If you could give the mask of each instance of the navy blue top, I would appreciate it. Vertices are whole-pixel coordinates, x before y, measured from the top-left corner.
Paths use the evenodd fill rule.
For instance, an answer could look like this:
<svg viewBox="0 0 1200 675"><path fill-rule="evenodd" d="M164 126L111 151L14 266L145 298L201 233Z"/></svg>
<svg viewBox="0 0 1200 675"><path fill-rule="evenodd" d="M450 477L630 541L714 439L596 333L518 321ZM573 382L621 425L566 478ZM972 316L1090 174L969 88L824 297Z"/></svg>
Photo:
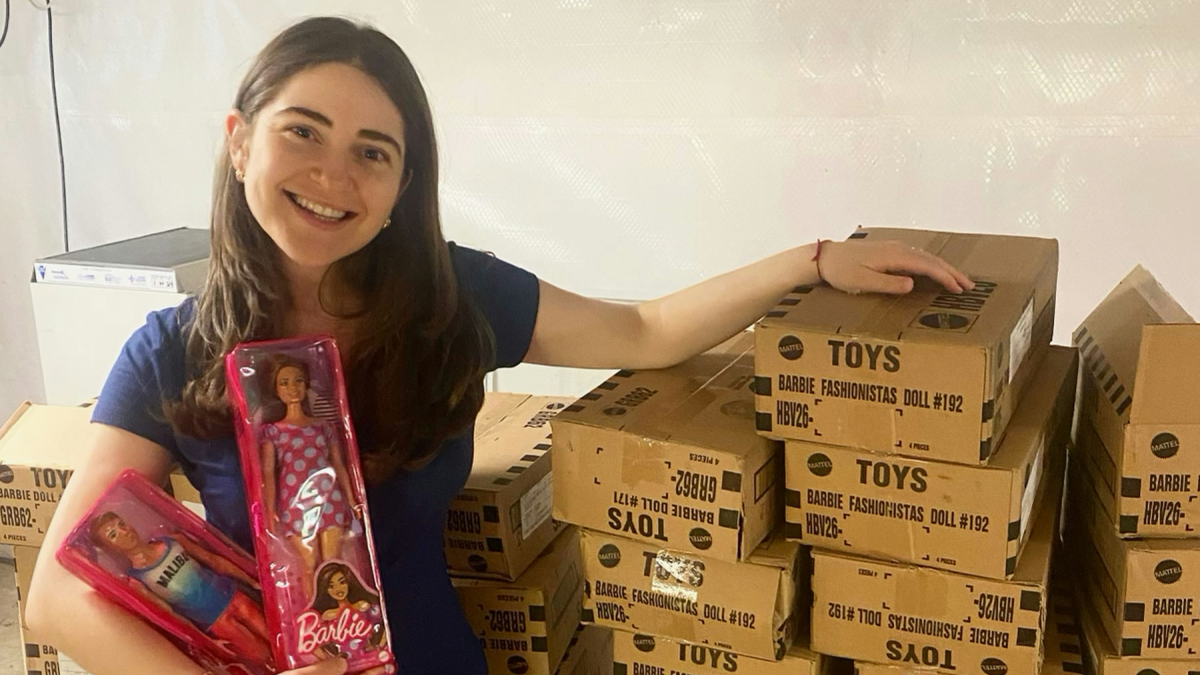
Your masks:
<svg viewBox="0 0 1200 675"><path fill-rule="evenodd" d="M402 471L367 491L375 546L399 671L407 675L450 673L457 675L485 675L486 666L481 647L466 621L449 580L443 549L443 530L450 500L464 487L473 462L473 428L446 441L436 457L420 471ZM163 420L161 400L179 400L185 380L185 348L182 328L191 316L194 303L189 299L177 308L150 313L145 324L127 342L110 373L91 420L131 431L168 449L201 495L209 522L248 550L253 551L238 449L234 437L203 441L177 433ZM512 367L521 362L529 347L539 302L537 277L485 253L451 244L451 253L458 280L482 312L496 337L496 367Z"/></svg>

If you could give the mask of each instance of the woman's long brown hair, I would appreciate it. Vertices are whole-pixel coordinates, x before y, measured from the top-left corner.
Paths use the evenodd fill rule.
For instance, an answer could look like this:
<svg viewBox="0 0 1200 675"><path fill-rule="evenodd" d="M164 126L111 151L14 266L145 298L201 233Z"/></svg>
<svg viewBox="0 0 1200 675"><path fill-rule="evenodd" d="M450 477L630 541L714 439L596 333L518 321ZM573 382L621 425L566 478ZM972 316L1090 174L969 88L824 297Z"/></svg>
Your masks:
<svg viewBox="0 0 1200 675"><path fill-rule="evenodd" d="M333 264L321 285L333 275L356 295L356 342L348 349L345 373L349 401L368 481L377 482L400 467L415 468L430 460L444 440L468 428L483 401L483 378L495 359L494 339L483 317L458 285L440 222L436 142L427 98L414 67L399 46L379 31L339 18L324 17L305 20L279 33L258 55L238 89L235 106L250 124L295 73L331 61L355 66L376 80L401 112L405 130L405 168L413 177L391 213L391 224L360 250ZM225 147L216 167L211 228L211 254L207 281L185 330L188 377L180 400L163 403L168 420L181 433L206 440L233 434L231 409L226 397L223 357L240 342L282 337L283 310L292 304L278 249L253 217Z"/></svg>

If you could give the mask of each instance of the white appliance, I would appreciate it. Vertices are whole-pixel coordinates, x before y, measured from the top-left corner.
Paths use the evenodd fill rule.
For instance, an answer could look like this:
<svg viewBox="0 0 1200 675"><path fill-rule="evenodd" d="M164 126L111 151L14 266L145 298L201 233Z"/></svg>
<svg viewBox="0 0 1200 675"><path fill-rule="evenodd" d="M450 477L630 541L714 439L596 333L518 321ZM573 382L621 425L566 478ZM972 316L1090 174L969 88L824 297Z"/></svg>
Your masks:
<svg viewBox="0 0 1200 675"><path fill-rule="evenodd" d="M181 228L37 260L33 266L31 293L47 403L54 405L75 405L98 396L111 367L129 336L144 323L148 313L180 304L188 295L198 292L206 278L209 255L209 229Z"/></svg>

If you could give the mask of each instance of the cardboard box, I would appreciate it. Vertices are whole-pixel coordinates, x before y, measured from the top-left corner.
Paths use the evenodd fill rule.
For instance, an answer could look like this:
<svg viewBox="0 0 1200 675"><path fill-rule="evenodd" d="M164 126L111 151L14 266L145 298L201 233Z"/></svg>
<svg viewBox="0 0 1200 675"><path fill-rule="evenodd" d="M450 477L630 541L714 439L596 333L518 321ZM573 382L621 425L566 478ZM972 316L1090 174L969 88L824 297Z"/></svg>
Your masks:
<svg viewBox="0 0 1200 675"><path fill-rule="evenodd" d="M577 630L569 645L563 660L556 675L613 675L613 630L593 625L582 625Z"/></svg>
<svg viewBox="0 0 1200 675"><path fill-rule="evenodd" d="M743 564L708 557L691 555L600 532L582 530L582 541L587 590L583 620L610 627L709 645L748 656L777 661L786 654L794 638L794 620L800 592L797 587L803 573L800 545L777 536L762 544Z"/></svg>
<svg viewBox="0 0 1200 675"><path fill-rule="evenodd" d="M703 644L696 644L653 635L615 630L613 642L613 664L612 675L657 674L701 675L707 673L737 673L741 675L820 675L828 669L829 658L811 651L800 640L778 661L753 658Z"/></svg>
<svg viewBox="0 0 1200 675"><path fill-rule="evenodd" d="M1072 584L1065 571L1066 565L1056 563L1051 585L1049 609L1046 620L1045 637L1045 657L1041 675L1081 675L1085 672L1084 651Z"/></svg>
<svg viewBox="0 0 1200 675"><path fill-rule="evenodd" d="M25 604L28 594L36 560L40 549L35 547L13 546L16 585L17 589L19 623L21 639L24 649L25 657L24 672L30 675L46 675L60 673L58 651L29 630L25 620Z"/></svg>
<svg viewBox="0 0 1200 675"><path fill-rule="evenodd" d="M1085 608L1076 614L1077 620L1074 626L1078 629L1087 673L1091 675L1197 675L1200 671L1200 661L1194 657L1182 659L1154 658L1119 656L1116 650L1103 629L1095 613ZM1075 589L1075 599L1081 607L1085 607L1084 589L1076 585Z"/></svg>
<svg viewBox="0 0 1200 675"><path fill-rule="evenodd" d="M178 466L170 474L171 494L176 500L190 504L202 504L202 499L199 492Z"/></svg>
<svg viewBox="0 0 1200 675"><path fill-rule="evenodd" d="M1085 672L1074 604L1068 581L1058 576L1057 571L1051 582L1050 601L1046 616L1044 634L1044 658L1041 668L1041 675L1081 675ZM855 662L855 675L929 675L930 670L892 665L878 664L866 662Z"/></svg>
<svg viewBox="0 0 1200 675"><path fill-rule="evenodd" d="M562 529L563 525L551 519L553 480L551 468L549 420L571 402L570 398L488 393L475 430L474 463L464 489L451 501L444 538L445 553L449 569L458 574L510 580L518 578Z"/></svg>
<svg viewBox="0 0 1200 675"><path fill-rule="evenodd" d="M1081 393L1080 428L1091 424L1100 440L1091 461L1094 468L1109 464L1113 502L1119 504L1114 525L1122 537L1200 537L1200 453L1187 451L1200 445L1200 362L1200 327L1143 267L1136 267L1100 304L1074 333L1073 341L1079 348L1085 365Z"/></svg>
<svg viewBox="0 0 1200 675"><path fill-rule="evenodd" d="M918 279L913 292L903 296L868 294L849 296L827 286L795 288L756 327L757 427L765 436L853 447L964 464L985 464L1001 439L1014 406L1052 334L1058 262L1057 241L1033 238L872 228L859 230L851 238L872 241L894 241L939 255L976 281L975 290L958 295L947 292L929 279Z"/></svg>
<svg viewBox="0 0 1200 675"><path fill-rule="evenodd" d="M571 488L554 492L554 518L635 539L651 545L736 562L751 551L772 531L778 519L778 496L782 489L782 453L779 445L759 436L754 429L752 335L745 334L669 370L621 371L558 415L552 422L554 433L553 450L556 481Z"/></svg>
<svg viewBox="0 0 1200 675"><path fill-rule="evenodd" d="M452 581L467 619L480 640L491 673L511 673L515 675L551 675L557 669L580 622L584 580L578 529L569 527L557 537L539 558L514 582L454 577Z"/></svg>
<svg viewBox="0 0 1200 675"><path fill-rule="evenodd" d="M818 652L864 661L980 675L1037 675L1041 664L1045 609L1062 492L1062 471L1048 475L1032 533L1011 581L990 580L893 562L877 561L814 549L812 646Z"/></svg>
<svg viewBox="0 0 1200 675"><path fill-rule="evenodd" d="M1065 532L1076 558L1082 565L1090 602L1088 609L1095 612L1119 655L1170 658L1196 658L1200 642L1200 572L1200 540L1121 540L1112 528L1110 519L1100 504L1097 489L1083 470L1071 471L1070 496L1071 524Z"/></svg>
<svg viewBox="0 0 1200 675"><path fill-rule="evenodd" d="M1052 347L1039 366L996 454L987 466L973 466L878 455L861 450L789 440L786 447L786 531L789 538L817 547L867 554L996 579L1005 579L1015 572L1019 552L1028 534L1034 501L1048 462L1062 465L1069 439L1077 379L1077 355L1073 348Z"/></svg>
<svg viewBox="0 0 1200 675"><path fill-rule="evenodd" d="M480 410L477 414L473 432L476 437L485 435L497 424L530 398L531 394L508 392L485 392L485 397Z"/></svg>
<svg viewBox="0 0 1200 675"><path fill-rule="evenodd" d="M90 407L43 406L25 403L14 413L0 430L0 542L21 546L37 547L43 542L46 530L63 492L85 450L83 443L89 428L91 413Z"/></svg>

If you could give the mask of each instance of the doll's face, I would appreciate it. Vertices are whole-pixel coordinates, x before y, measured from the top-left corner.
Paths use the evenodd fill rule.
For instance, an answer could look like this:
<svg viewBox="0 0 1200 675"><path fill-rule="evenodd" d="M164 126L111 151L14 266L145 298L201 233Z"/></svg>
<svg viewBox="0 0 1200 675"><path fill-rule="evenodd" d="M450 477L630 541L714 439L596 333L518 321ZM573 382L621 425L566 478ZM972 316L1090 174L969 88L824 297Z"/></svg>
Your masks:
<svg viewBox="0 0 1200 675"><path fill-rule="evenodd" d="M99 534L108 545L117 551L129 551L137 547L141 542L139 535L122 519L114 517L99 528Z"/></svg>
<svg viewBox="0 0 1200 675"><path fill-rule="evenodd" d="M349 590L347 580L343 573L338 572L331 575L327 589L328 593L334 600L339 601L345 600L348 595Z"/></svg>
<svg viewBox="0 0 1200 675"><path fill-rule="evenodd" d="M294 366L285 366L279 370L276 376L276 392L281 401L286 404L291 404L303 401L307 393L308 382L302 370Z"/></svg>

